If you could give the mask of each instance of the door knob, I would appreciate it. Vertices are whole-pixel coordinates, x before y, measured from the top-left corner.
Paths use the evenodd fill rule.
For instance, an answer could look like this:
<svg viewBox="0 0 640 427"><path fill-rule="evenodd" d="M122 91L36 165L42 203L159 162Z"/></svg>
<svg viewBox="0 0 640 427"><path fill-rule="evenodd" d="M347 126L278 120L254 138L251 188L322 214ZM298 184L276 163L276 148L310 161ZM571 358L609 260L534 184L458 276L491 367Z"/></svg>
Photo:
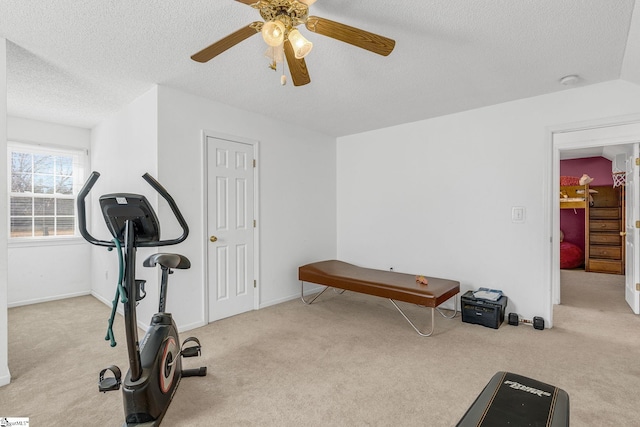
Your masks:
<svg viewBox="0 0 640 427"><path fill-rule="evenodd" d="M210 242L215 242L219 239L215 236L210 236Z"/></svg>

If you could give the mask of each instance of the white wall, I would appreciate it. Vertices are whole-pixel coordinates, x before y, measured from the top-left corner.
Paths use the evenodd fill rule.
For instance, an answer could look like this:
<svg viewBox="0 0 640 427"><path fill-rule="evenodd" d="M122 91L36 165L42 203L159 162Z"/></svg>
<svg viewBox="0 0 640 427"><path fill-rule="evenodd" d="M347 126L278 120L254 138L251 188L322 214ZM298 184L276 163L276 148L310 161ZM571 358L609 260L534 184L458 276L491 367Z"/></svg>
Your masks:
<svg viewBox="0 0 640 427"><path fill-rule="evenodd" d="M157 88L154 87L117 113L93 128L91 144L91 162L93 170L98 171L101 175L87 199L91 209L88 224L90 233L96 238L109 241L113 238L106 227L97 201L101 195L111 193L132 193L145 195L154 207L158 206L156 192L140 177L146 172L157 177ZM92 250L91 274L92 294L109 305L113 299L117 285L118 265L116 253L95 245ZM138 321L147 324L153 313L157 311L157 294L154 286L150 286L148 297L139 303L138 310ZM142 248L137 251L137 279L146 280L154 285L156 278L154 270L143 268L142 261L155 251L149 248Z"/></svg>
<svg viewBox="0 0 640 427"><path fill-rule="evenodd" d="M8 117L7 126L7 139L10 141L37 144L43 144L55 146L63 148L86 150L90 149L91 133L90 129L76 127L17 117Z"/></svg>
<svg viewBox="0 0 640 427"><path fill-rule="evenodd" d="M371 267L459 280L463 291L484 286L503 289L510 299L509 310L530 318L538 314L548 319L551 310L550 287L550 230L545 228L545 216L551 205L549 189L551 170L547 127L555 125L640 112L640 86L620 80L502 104L437 118L340 138L337 145L338 257L345 261ZM511 209L514 205L526 207L526 221L521 224L511 222Z"/></svg>
<svg viewBox="0 0 640 427"><path fill-rule="evenodd" d="M7 281L8 271L7 242L7 234L6 227L0 227L0 386L7 385L10 381L10 374L8 364L8 327L7 304L7 294L8 290ZM7 119L6 62L6 39L0 37L0 224L7 224L7 207L6 203L7 197L6 149L7 145L6 140Z"/></svg>
<svg viewBox="0 0 640 427"><path fill-rule="evenodd" d="M82 238L59 242L10 242L8 252L8 303L10 307L81 295L90 294L90 254ZM88 150L90 146L91 130L21 118L9 117L7 123L7 140L16 142L53 145L58 147Z"/></svg>
<svg viewBox="0 0 640 427"><path fill-rule="evenodd" d="M92 130L92 167L102 174L93 191L91 225L94 236L103 240L110 240L97 206L97 196L111 192L129 192L145 194L155 207L163 227L163 238L173 237L177 228L168 207L139 176L148 171L161 182L173 196L190 227L190 237L179 245L161 249L186 255L192 262L192 268L175 275L180 286L169 288L169 307L180 329L185 330L205 324L204 252L205 244L203 190L203 146L202 135L204 130L260 141L259 166L260 180L260 214L259 218L260 250L259 286L261 307L298 297L297 267L304 263L325 258L334 258L336 253L335 146L334 138L233 108L159 85ZM113 254L101 248L92 250L92 293L107 304L113 299L118 262ZM158 271L141 267L142 260L151 253L152 249L138 249L138 278L147 280L147 298L138 305L138 322L146 325L157 308Z"/></svg>
<svg viewBox="0 0 640 427"><path fill-rule="evenodd" d="M620 78L640 85L640 3L636 2L632 15L626 47L621 71Z"/></svg>
<svg viewBox="0 0 640 427"><path fill-rule="evenodd" d="M169 303L178 323L189 327L204 323L203 251L208 237L204 228L203 181L203 130L259 141L258 168L260 188L258 231L260 235L260 261L258 282L261 308L299 296L297 267L308 262L332 258L336 256L335 138L234 108L166 87L159 86L159 126L158 139L159 179L173 195L190 225L190 237L176 249L190 258L193 264L191 270L180 272L180 289L173 294L169 288ZM178 307L174 306L178 294L182 299ZM161 218L171 214L161 212Z"/></svg>

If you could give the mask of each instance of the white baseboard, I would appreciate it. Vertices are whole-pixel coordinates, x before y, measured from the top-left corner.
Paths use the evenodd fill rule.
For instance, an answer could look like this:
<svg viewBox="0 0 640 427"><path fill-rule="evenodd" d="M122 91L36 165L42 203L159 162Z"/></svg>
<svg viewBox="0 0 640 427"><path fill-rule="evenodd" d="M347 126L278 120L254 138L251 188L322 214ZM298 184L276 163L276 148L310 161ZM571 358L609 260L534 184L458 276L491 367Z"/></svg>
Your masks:
<svg viewBox="0 0 640 427"><path fill-rule="evenodd" d="M206 325L206 323L202 321L198 321L191 324L183 325L178 326L178 332L180 333L188 331L196 328L201 327ZM113 306L112 305L112 301L108 300L94 292L91 292L91 295L109 307ZM137 318L137 324L139 328L145 331L149 328L149 324ZM117 312L117 313L123 316L124 315L123 308L120 304L119 306Z"/></svg>
<svg viewBox="0 0 640 427"><path fill-rule="evenodd" d="M178 326L178 332L181 334L190 330L192 330L206 325L208 323L201 321L197 322L195 322L190 324ZM185 337L181 337L182 340Z"/></svg>
<svg viewBox="0 0 640 427"><path fill-rule="evenodd" d="M112 306L112 301L107 299L93 291L92 290L90 294L92 295L92 296L106 305L110 307Z"/></svg>
<svg viewBox="0 0 640 427"><path fill-rule="evenodd" d="M274 300L264 302L260 303L259 308L260 309L275 305L296 299L300 299L300 292L296 292L295 294ZM317 293L317 292L322 290L326 286L309 284L305 282L305 288L304 295L306 296Z"/></svg>
<svg viewBox="0 0 640 427"><path fill-rule="evenodd" d="M91 295L92 293L88 291L83 291L81 292L71 293L67 294L51 296L50 297L38 298L33 299L14 302L7 304L8 308L11 308L20 306L36 304L40 303L53 301L82 296Z"/></svg>
<svg viewBox="0 0 640 427"><path fill-rule="evenodd" d="M109 300L98 294L93 291L91 293L92 296L109 307L112 307L113 301ZM137 326L145 332L148 328L150 326L139 319L137 319ZM124 311L123 306L119 303L117 310L117 314L124 316Z"/></svg>
<svg viewBox="0 0 640 427"><path fill-rule="evenodd" d="M1 370L6 372L6 375L4 375L0 376L0 387L4 386L9 384L11 379L11 375L10 375L8 366L5 368Z"/></svg>

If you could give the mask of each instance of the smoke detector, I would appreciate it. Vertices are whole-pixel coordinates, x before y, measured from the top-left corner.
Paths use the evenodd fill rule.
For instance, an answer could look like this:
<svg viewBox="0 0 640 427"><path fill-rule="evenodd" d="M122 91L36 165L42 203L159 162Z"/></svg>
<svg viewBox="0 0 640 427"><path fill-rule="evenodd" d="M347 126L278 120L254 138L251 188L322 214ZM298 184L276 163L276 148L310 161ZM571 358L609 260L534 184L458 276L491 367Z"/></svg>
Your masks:
<svg viewBox="0 0 640 427"><path fill-rule="evenodd" d="M560 83L565 86L571 86L575 85L581 80L579 76L575 74L571 74L573 75L568 75L561 78L559 80Z"/></svg>

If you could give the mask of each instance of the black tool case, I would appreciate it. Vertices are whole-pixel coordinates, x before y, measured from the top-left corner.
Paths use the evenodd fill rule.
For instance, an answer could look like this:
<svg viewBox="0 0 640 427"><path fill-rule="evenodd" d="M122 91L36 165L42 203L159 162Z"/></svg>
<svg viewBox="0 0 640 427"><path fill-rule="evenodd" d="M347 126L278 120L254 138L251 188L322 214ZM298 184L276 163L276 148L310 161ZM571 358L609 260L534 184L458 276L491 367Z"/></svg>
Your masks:
<svg viewBox="0 0 640 427"><path fill-rule="evenodd" d="M508 298L503 295L496 301L484 300L475 298L472 291L467 291L461 298L462 321L468 323L477 324L496 329L498 329L504 320Z"/></svg>

